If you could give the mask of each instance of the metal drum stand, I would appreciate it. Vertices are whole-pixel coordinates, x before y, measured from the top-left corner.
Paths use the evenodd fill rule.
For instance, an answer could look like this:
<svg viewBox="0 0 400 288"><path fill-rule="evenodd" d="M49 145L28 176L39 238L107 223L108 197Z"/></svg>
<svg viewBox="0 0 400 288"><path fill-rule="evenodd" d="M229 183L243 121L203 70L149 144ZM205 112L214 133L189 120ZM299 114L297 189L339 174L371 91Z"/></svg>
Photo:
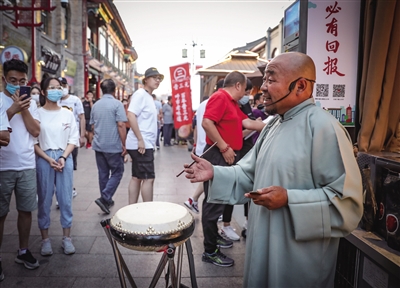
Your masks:
<svg viewBox="0 0 400 288"><path fill-rule="evenodd" d="M163 254L150 284L149 288L154 288L157 284L160 277L168 262L167 272L165 276L166 287L179 288L183 288L188 287L180 283L181 277L183 254L183 245L185 245L187 253L189 266L190 276L192 288L198 288L197 284L194 263L193 252L190 238L186 238L185 242L176 247L172 244L169 244L167 248L163 250ZM114 238L110 230L110 219L107 219L100 222L112 247L120 281L121 287L126 288L125 276L126 276L132 288L137 288L136 284L120 252L117 243L118 243ZM174 262L176 248L178 248L178 256L176 268L175 267L175 260ZM168 286L170 278L172 285Z"/></svg>

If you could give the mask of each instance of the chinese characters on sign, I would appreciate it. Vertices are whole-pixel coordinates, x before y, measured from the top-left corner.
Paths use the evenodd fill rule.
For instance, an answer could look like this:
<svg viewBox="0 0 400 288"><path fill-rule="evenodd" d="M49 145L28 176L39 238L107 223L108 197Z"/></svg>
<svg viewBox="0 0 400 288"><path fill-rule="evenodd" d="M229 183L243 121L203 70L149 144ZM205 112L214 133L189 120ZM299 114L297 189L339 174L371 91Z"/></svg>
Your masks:
<svg viewBox="0 0 400 288"><path fill-rule="evenodd" d="M172 94L172 101L174 120L174 126L176 130L186 125L191 125L193 116L191 94L190 82L189 63L185 63L177 66L170 67L171 80Z"/></svg>
<svg viewBox="0 0 400 288"><path fill-rule="evenodd" d="M325 25L327 28L326 33L332 35L337 38L338 34L338 21L335 17L335 14L340 13L342 8L338 6L338 2L336 0L334 5L330 5L326 7L326 11L328 15L324 18L331 21ZM338 62L338 58L332 58L328 55L328 60L324 63L325 67L323 70L328 75L335 73L339 76L345 76L345 74L339 72L337 66ZM340 43L336 40L332 41L326 40L326 48L327 52L331 52L336 53L340 45Z"/></svg>
<svg viewBox="0 0 400 288"><path fill-rule="evenodd" d="M313 94L316 105L328 111L344 125L354 125L356 105L358 63L359 56L358 52L361 0L312 0L313 5L308 7L307 24L307 45L306 50L308 55L312 57L316 65L316 83Z"/></svg>

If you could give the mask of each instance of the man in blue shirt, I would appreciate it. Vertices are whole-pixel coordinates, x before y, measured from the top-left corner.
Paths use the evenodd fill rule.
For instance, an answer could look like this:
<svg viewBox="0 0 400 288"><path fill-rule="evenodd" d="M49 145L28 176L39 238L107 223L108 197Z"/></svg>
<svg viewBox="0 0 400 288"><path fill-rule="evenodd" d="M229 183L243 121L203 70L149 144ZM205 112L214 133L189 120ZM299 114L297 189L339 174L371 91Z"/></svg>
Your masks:
<svg viewBox="0 0 400 288"><path fill-rule="evenodd" d="M109 208L115 204L112 198L116 191L124 172L124 164L123 157L126 153L125 143L126 139L126 125L127 119L124 108L122 103L114 98L116 85L112 79L107 79L102 82L100 86L102 90L103 94L102 98L95 103L92 108L90 120L90 124L93 125L94 139L93 137L92 148L96 154L96 160L99 176L99 185L101 197L94 201L104 213L110 214Z"/></svg>

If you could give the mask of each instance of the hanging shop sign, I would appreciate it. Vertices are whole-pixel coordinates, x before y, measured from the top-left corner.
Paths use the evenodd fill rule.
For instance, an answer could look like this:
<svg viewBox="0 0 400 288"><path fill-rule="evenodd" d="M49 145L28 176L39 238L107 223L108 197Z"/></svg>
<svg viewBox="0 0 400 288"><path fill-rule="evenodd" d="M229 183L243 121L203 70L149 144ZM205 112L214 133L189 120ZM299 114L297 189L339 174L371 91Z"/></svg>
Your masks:
<svg viewBox="0 0 400 288"><path fill-rule="evenodd" d="M42 71L45 72L52 74L56 74L61 64L61 59L62 59L61 55L57 53L50 48L44 46L43 45L41 50L42 54L41 63L43 60L42 67Z"/></svg>
<svg viewBox="0 0 400 288"><path fill-rule="evenodd" d="M7 61L14 59L20 60L26 63L28 59L27 54L23 49L16 46L7 46L2 52L0 56L0 58L1 64L2 64Z"/></svg>
<svg viewBox="0 0 400 288"><path fill-rule="evenodd" d="M191 131L191 126L193 114L192 106L192 102L190 82L190 72L189 63L186 63L170 67L170 73L172 93L172 101L174 120L174 125L175 129L178 129L178 136L182 138L187 138Z"/></svg>

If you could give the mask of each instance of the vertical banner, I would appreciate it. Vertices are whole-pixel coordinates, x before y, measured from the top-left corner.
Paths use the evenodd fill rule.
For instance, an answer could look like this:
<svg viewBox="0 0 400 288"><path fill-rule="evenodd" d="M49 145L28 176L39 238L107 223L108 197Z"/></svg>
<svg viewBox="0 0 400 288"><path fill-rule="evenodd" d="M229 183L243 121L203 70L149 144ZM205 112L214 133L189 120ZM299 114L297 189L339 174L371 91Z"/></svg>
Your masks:
<svg viewBox="0 0 400 288"><path fill-rule="evenodd" d="M192 119L193 115L191 94L190 81L190 68L189 63L182 64L170 67L170 73L172 92L172 101L174 120L174 125L175 129L178 129L178 137L185 139L190 135L191 131Z"/></svg>
<svg viewBox="0 0 400 288"><path fill-rule="evenodd" d="M355 119L356 91L357 79L358 51L360 16L360 0L311 0L308 6L307 45L307 54L312 57L316 65L317 75L315 89L313 94L317 105L327 110L334 116L344 125L353 126Z"/></svg>

